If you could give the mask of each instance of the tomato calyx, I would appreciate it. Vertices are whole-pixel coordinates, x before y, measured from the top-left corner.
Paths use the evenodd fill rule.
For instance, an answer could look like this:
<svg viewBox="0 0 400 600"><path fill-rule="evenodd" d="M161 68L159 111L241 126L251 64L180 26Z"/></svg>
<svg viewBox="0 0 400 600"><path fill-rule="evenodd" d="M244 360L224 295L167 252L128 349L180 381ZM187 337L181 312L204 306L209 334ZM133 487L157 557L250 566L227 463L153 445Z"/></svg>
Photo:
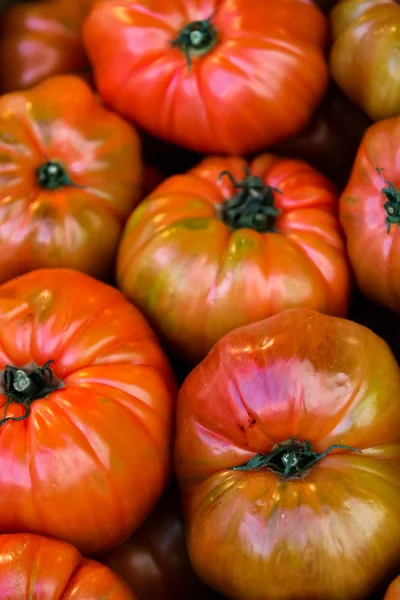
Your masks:
<svg viewBox="0 0 400 600"><path fill-rule="evenodd" d="M244 168L245 178L241 181L237 182L229 171L220 172L219 181L225 176L229 177L235 189L239 190L235 196L225 201L218 206L218 215L224 223L234 230L244 228L249 228L261 233L272 232L276 232L276 220L281 211L275 207L274 196L274 192L282 194L281 190L271 186L265 185L260 177L252 176L248 168Z"/></svg>
<svg viewBox="0 0 400 600"><path fill-rule="evenodd" d="M180 30L177 37L173 40L171 42L172 47L178 48L184 53L189 71L192 64L192 57L199 57L208 53L216 44L218 36L218 32L212 24L211 21L214 15L213 15L207 19L191 22Z"/></svg>
<svg viewBox="0 0 400 600"><path fill-rule="evenodd" d="M63 187L80 187L71 180L65 167L60 162L52 160L48 160L48 161L36 169L37 181L38 185L42 188L49 191L53 191Z"/></svg>
<svg viewBox="0 0 400 600"><path fill-rule="evenodd" d="M311 443L306 440L299 442L293 438L285 442L276 444L269 454L264 454L260 453L241 465L232 468L232 470L241 471L257 471L263 468L269 470L285 479L292 478L300 478L306 475L310 468L325 457L329 453L335 449L340 449L354 452L361 453L359 449L343 445L337 444L331 446L326 450L320 454L312 451Z"/></svg>
<svg viewBox="0 0 400 600"><path fill-rule="evenodd" d="M36 400L43 398L49 394L62 386L61 382L55 378L50 366L55 361L49 360L42 367L30 368L20 368L6 365L3 372L4 384L3 393L7 399L3 409L3 413L0 422L0 426L9 421L20 421L25 419L29 416L31 404ZM8 406L12 403L16 403L25 407L26 411L21 417L6 417Z"/></svg>
<svg viewBox="0 0 400 600"><path fill-rule="evenodd" d="M400 190L396 189L393 183L387 180L382 174L383 168L376 168L377 171L382 180L386 183L388 187L383 187L381 191L386 198L386 202L384 204L384 208L386 212L386 221L387 233L391 232L390 231L391 224L400 224Z"/></svg>

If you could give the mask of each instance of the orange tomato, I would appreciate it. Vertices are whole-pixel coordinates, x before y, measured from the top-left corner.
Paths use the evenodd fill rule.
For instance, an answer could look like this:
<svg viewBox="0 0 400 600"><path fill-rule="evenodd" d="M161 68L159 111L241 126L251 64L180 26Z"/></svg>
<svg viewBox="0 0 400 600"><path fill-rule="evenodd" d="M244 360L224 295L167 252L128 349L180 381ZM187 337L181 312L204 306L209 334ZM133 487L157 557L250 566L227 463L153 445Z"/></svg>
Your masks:
<svg viewBox="0 0 400 600"><path fill-rule="evenodd" d="M400 600L400 577L399 575L390 585L384 598L384 600Z"/></svg>
<svg viewBox="0 0 400 600"><path fill-rule="evenodd" d="M0 457L0 531L4 533L31 532L58 538L71 543L86 554L105 552L128 538L153 509L166 486L169 477L173 405L175 388L170 368L154 334L142 316L117 290L78 272L61 269L34 271L0 286Z"/></svg>

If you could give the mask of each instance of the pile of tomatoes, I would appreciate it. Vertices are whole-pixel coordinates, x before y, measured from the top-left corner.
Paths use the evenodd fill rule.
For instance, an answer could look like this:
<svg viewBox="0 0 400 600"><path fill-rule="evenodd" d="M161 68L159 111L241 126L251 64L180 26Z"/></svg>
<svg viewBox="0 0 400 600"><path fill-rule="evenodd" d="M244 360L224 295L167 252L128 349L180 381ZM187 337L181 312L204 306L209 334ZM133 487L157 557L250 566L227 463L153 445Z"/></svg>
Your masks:
<svg viewBox="0 0 400 600"><path fill-rule="evenodd" d="M397 0L10 0L0 13L0 600L400 600L400 151L400 6Z"/></svg>

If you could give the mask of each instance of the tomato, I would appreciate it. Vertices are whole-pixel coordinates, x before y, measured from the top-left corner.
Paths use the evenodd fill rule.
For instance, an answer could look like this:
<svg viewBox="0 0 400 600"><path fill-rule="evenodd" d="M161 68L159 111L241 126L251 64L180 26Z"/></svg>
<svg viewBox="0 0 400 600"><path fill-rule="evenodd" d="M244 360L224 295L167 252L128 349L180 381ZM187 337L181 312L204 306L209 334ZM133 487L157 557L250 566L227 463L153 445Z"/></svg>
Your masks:
<svg viewBox="0 0 400 600"><path fill-rule="evenodd" d="M399 575L390 585L384 598L384 600L400 600L400 577Z"/></svg>
<svg viewBox="0 0 400 600"><path fill-rule="evenodd" d="M31 532L58 538L71 543L86 554L102 553L127 539L153 509L166 485L170 470L170 452L174 387L170 368L153 332L138 311L116 290L81 273L65 269L43 269L22 276L0 286L0 361L2 385L0 399L0 533Z"/></svg>
<svg viewBox="0 0 400 600"><path fill-rule="evenodd" d="M137 596L138 600L189 600L210 600L214 597L211 590L202 584L195 574L188 557L183 520L178 493L174 486L170 488L152 514L131 538L102 558L102 562L114 570L129 583Z"/></svg>
<svg viewBox="0 0 400 600"><path fill-rule="evenodd" d="M336 182L342 187L346 184L359 144L364 133L371 121L365 114L349 101L337 88L332 86L325 98L314 114L310 122L303 131L274 148L274 152L282 156L290 156L306 161Z"/></svg>
<svg viewBox="0 0 400 600"><path fill-rule="evenodd" d="M331 51L330 62L332 76L349 98L366 111L372 119L380 119L400 115L400 58L398 50L400 43L400 7L398 0L342 0L332 9L331 18L334 43Z"/></svg>
<svg viewBox="0 0 400 600"><path fill-rule="evenodd" d="M189 553L194 569L204 581L233 600L365 600L378 584L400 564L400 369L386 343L369 330L355 323L304 309L294 309L230 333L221 340L187 378L178 396L175 465L184 505Z"/></svg>
<svg viewBox="0 0 400 600"><path fill-rule="evenodd" d="M119 117L102 107L86 83L76 76L58 76L50 79L29 91L6 95L0 98L0 283L33 269L51 267L68 267L80 270L99 278L107 278L113 270L116 248L126 219L140 197L142 169L139 137L135 130Z"/></svg>
<svg viewBox="0 0 400 600"><path fill-rule="evenodd" d="M349 298L350 278L344 246L336 214L337 197L333 184L304 162L261 155L250 164L240 158L208 158L185 174L167 179L133 212L124 231L117 261L117 278L121 289L148 317L173 350L190 361L200 360L221 336L238 326L247 324L292 307L305 306L341 316L346 314Z"/></svg>
<svg viewBox="0 0 400 600"><path fill-rule="evenodd" d="M400 172L398 160L398 148L400 141L400 117L382 121L371 126L366 132L361 142L353 167L350 179L340 199L340 218L347 240L347 248L357 281L362 293L375 302L382 304L398 312L400 311L400 230L398 226L400 222Z"/></svg>
<svg viewBox="0 0 400 600"><path fill-rule="evenodd" d="M61 541L31 534L22 534L8 535L0 535L0 596L2 600L79 600L135 600L135 596L124 581L109 569L95 561L84 559L74 547Z"/></svg>
<svg viewBox="0 0 400 600"><path fill-rule="evenodd" d="M83 71L90 67L81 41L81 29L83 21L88 12L93 0L39 0L16 3L10 6L2 19L0 34L0 93L28 88L53 75Z"/></svg>
<svg viewBox="0 0 400 600"><path fill-rule="evenodd" d="M94 6L84 25L84 42L94 69L97 86L106 103L156 136L203 153L241 154L262 149L301 130L320 101L327 87L328 72L324 54L328 36L328 21L311 0L193 0L100 0Z"/></svg>

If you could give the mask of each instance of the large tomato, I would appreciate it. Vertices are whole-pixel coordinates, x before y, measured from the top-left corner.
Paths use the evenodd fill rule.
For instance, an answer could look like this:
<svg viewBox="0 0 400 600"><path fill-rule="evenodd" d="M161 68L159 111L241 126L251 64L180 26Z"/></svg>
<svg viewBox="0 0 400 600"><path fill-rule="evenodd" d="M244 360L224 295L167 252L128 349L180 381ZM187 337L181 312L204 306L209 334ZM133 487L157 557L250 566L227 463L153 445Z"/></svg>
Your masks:
<svg viewBox="0 0 400 600"><path fill-rule="evenodd" d="M191 360L201 359L221 336L238 326L250 323L292 307L305 306L341 316L347 314L350 280L345 250L336 214L337 199L334 187L327 179L304 162L277 158L271 155L261 155L250 164L239 158L207 158L191 171L164 181L133 213L126 226L119 252L117 277L122 291L139 306L169 343L179 354Z"/></svg>
<svg viewBox="0 0 400 600"><path fill-rule="evenodd" d="M0 361L1 375L0 416L0 533L31 532L59 538L72 543L86 554L105 551L127 539L153 509L167 482L170 469L170 450L174 385L168 364L155 336L139 312L116 290L81 273L62 269L34 271L0 286Z"/></svg>
<svg viewBox="0 0 400 600"><path fill-rule="evenodd" d="M400 562L400 370L386 343L369 330L355 323L304 309L295 309L230 333L221 340L189 376L181 389L178 401L175 465L184 504L189 553L194 568L205 582L234 600L364 600Z"/></svg>
<svg viewBox="0 0 400 600"><path fill-rule="evenodd" d="M390 585L384 598L384 600L400 600L400 577L399 575Z"/></svg>
<svg viewBox="0 0 400 600"><path fill-rule="evenodd" d="M0 283L37 267L68 267L83 271L97 277L107 277L112 272L116 249L125 220L139 199L142 171L139 137L135 130L118 116L108 111L100 104L87 84L77 77L68 75L51 78L29 91L5 95L0 98Z"/></svg>
<svg viewBox="0 0 400 600"><path fill-rule="evenodd" d="M340 219L346 235L348 251L358 284L361 290L367 297L396 311L400 312L400 190L400 171L399 156L400 134L400 118L383 120L371 126L362 139L349 181L340 199Z"/></svg>
<svg viewBox="0 0 400 600"><path fill-rule="evenodd" d="M0 600L136 600L129 587L119 576L103 565L91 560L84 559L74 547L61 541L31 534L0 535Z"/></svg>
<svg viewBox="0 0 400 600"><path fill-rule="evenodd" d="M201 583L195 574L189 560L187 550L183 520L178 493L174 486L170 488L153 513L134 534L131 538L102 558L102 562L120 574L131 586L139 600L210 600L214 598L212 591Z"/></svg>
<svg viewBox="0 0 400 600"><path fill-rule="evenodd" d="M94 6L84 26L84 38L100 93L108 104L153 134L189 148L206 153L241 154L261 149L300 130L308 120L326 90L328 78L324 52L328 35L327 19L311 0L167 0L100 0Z"/></svg>
<svg viewBox="0 0 400 600"><path fill-rule="evenodd" d="M53 75L83 71L89 67L81 38L81 27L93 0L32 0L27 2L13 3L2 18L0 29L0 92L7 92L28 88Z"/></svg>
<svg viewBox="0 0 400 600"><path fill-rule="evenodd" d="M342 0L333 9L331 15L332 28L334 41L330 58L332 76L348 97L361 107L375 120L400 115L400 56L399 52L400 38L400 8L398 0Z"/></svg>

